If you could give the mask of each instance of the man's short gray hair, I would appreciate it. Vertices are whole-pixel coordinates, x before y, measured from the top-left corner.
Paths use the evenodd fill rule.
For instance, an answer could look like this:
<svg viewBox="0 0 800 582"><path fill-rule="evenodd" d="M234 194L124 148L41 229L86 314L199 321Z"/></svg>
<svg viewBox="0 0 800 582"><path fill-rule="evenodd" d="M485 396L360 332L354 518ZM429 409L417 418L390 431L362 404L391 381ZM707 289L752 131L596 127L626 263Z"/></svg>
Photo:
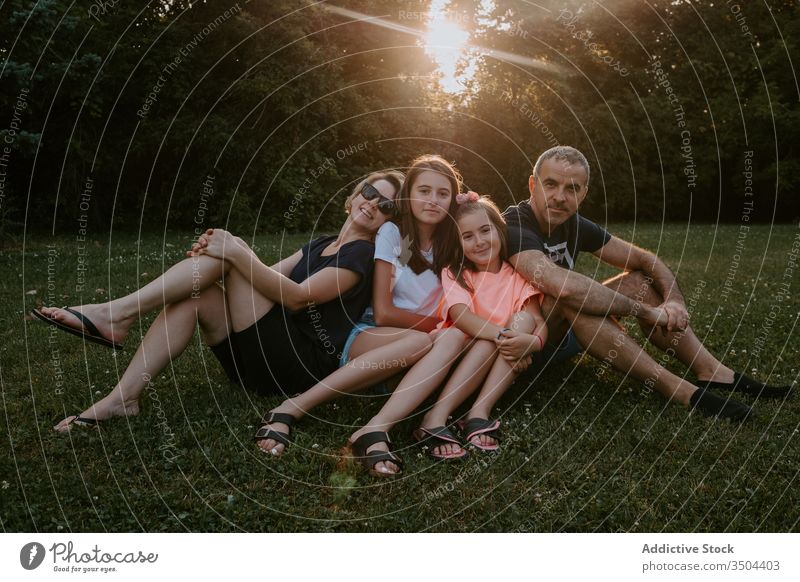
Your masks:
<svg viewBox="0 0 800 582"><path fill-rule="evenodd" d="M554 158L560 161L565 161L570 164L577 164L581 166L585 169L587 177L585 187L588 188L590 175L590 166L585 156L580 151L573 147L569 146L556 146L547 150L539 156L534 166L533 173L537 179L542 165L546 161Z"/></svg>

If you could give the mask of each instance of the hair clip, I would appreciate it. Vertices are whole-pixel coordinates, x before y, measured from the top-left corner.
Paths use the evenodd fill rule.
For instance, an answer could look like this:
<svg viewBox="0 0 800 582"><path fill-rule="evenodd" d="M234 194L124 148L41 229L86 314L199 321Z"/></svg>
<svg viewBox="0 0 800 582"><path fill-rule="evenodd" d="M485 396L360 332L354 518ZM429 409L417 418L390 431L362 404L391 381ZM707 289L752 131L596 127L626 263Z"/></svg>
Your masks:
<svg viewBox="0 0 800 582"><path fill-rule="evenodd" d="M456 202L459 204L463 204L469 202L477 202L480 198L479 194L473 191L469 191L465 193L459 193L456 197Z"/></svg>

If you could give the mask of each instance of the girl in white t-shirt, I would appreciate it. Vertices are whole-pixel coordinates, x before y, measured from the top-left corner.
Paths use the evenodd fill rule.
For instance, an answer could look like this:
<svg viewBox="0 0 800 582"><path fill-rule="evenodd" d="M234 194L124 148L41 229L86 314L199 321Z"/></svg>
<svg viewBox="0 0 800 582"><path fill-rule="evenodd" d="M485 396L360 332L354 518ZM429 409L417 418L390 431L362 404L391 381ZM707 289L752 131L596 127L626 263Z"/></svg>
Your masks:
<svg viewBox="0 0 800 582"><path fill-rule="evenodd" d="M355 446L361 438L371 442L380 442L373 435L383 435L396 424L408 418L442 383L460 354L468 348L436 406L428 414L414 436L428 445L432 456L443 459L460 458L466 453L443 422L430 423L438 419L438 413L463 400L482 380L492 366L491 374L474 406L468 428L469 442L477 447L490 450L496 447L496 427L483 409L494 402L512 380L503 365L494 366L498 348L504 358L520 360L521 350L527 347L524 335L503 327L509 323L520 330L531 323L533 315L515 313L513 308L538 292L514 272L508 264L506 271L489 273L492 285L487 285L480 297L489 312L502 312L502 327L489 323L485 326L506 337L497 339L498 344L483 340L486 330L477 335L478 324L465 326L443 321L438 324L432 349L407 373L380 412L350 438ZM487 202L486 207L492 210L493 225L480 224L481 249L486 245L486 239L492 238L492 268L503 263L499 257L506 258L505 243L500 250L499 237L506 229L498 210ZM441 256L450 257L447 268L462 263L461 229L453 233L449 245L445 245ZM476 193L456 196L463 202L452 214L454 219L465 212L466 206L482 206ZM381 462L371 472L380 476L396 474L402 469L397 462ZM454 288L448 295L448 285L444 285L444 295L439 312L451 315L446 306L457 294ZM535 346L538 350L546 339L543 320L539 314L537 319L539 339ZM376 459L387 459L378 452L361 461L369 466ZM520 370L530 362L512 364ZM512 315L520 317L518 322L508 322ZM476 279L486 280L485 274L475 274ZM510 301L510 297L519 298L518 302ZM490 238L485 231L493 230ZM474 336L476 341L467 343ZM486 219L488 211L481 216Z"/></svg>
<svg viewBox="0 0 800 582"><path fill-rule="evenodd" d="M271 420L271 414L291 415L296 420L309 413L311 409L344 393L353 393L381 382L424 358L426 362L416 375L433 389L443 381L449 364L440 372L443 363L454 361L464 344L465 335L456 329L437 332L433 350L431 333L440 322L437 312L442 296L442 287L437 273L452 260L450 241L457 235L452 217L462 180L456 169L440 156L419 157L411 164L397 202L395 223L386 223L377 234L373 286L373 306L351 334L341 355L342 367L299 396L288 399L264 416L259 446L266 452L279 456L283 451L291 428L287 423ZM366 433L362 430L353 435L352 444L356 456L373 474L388 475L399 473L403 465L398 456L389 451L388 434L373 431ZM392 405L399 403L396 393L383 409L391 416ZM285 386L285 392L292 393L292 386ZM270 433L276 433L280 438L270 438Z"/></svg>

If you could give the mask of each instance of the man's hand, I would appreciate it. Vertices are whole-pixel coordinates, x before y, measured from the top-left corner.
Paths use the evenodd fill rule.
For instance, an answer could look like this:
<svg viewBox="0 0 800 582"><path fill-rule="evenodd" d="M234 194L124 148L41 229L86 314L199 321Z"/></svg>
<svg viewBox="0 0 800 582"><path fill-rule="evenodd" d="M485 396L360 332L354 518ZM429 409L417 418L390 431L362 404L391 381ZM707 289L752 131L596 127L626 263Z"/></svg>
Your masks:
<svg viewBox="0 0 800 582"><path fill-rule="evenodd" d="M656 307L646 306L641 310L639 318L646 324L654 327L665 328L669 321L669 314L660 306Z"/></svg>
<svg viewBox="0 0 800 582"><path fill-rule="evenodd" d="M668 301L657 307L650 307L643 312L640 318L646 323L655 327L659 327L664 334L675 331L680 332L684 331L688 325L689 316L685 306L681 303L673 301Z"/></svg>
<svg viewBox="0 0 800 582"><path fill-rule="evenodd" d="M661 306L667 314L668 316L667 330L671 332L674 331L682 332L688 327L689 321L689 313L685 306L682 302L674 301L665 301Z"/></svg>

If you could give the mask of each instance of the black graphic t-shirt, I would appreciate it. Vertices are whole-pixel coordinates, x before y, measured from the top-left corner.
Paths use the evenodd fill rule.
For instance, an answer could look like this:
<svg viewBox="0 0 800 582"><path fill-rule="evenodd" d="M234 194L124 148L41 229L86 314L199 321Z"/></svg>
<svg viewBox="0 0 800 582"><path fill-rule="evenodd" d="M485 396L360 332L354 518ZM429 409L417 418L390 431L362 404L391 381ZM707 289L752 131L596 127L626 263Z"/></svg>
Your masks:
<svg viewBox="0 0 800 582"><path fill-rule="evenodd" d="M319 344L327 352L337 359L351 330L371 301L374 246L372 242L361 240L353 241L345 244L333 255L323 257L322 252L335 240L336 236L323 236L312 241L302 248L303 257L290 274L290 280L301 283L316 273L328 267L347 269L355 272L361 276L358 283L352 288L329 302L322 304L313 304L295 312L289 312L304 334Z"/></svg>
<svg viewBox="0 0 800 582"><path fill-rule="evenodd" d="M606 230L593 222L576 214L561 225L549 236L542 233L528 199L516 205L508 207L503 214L507 224L509 243L508 253L510 257L522 251L533 250L541 251L555 263L564 268L573 270L579 251L594 252L601 248L610 240L611 236Z"/></svg>

